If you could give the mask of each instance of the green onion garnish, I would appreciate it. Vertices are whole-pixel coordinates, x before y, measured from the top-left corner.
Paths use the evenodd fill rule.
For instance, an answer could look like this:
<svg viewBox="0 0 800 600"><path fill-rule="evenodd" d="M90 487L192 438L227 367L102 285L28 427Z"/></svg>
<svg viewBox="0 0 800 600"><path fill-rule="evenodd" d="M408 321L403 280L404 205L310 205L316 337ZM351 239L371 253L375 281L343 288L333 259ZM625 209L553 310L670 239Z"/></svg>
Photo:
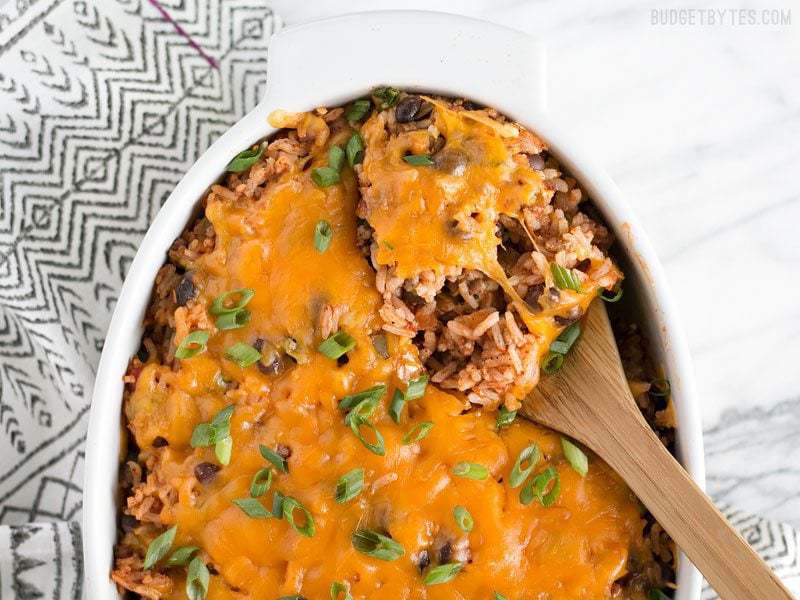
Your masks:
<svg viewBox="0 0 800 600"><path fill-rule="evenodd" d="M323 253L327 250L331 242L333 233L330 223L325 220L321 220L316 223L314 234L314 246L318 252Z"/></svg>
<svg viewBox="0 0 800 600"><path fill-rule="evenodd" d="M209 309L209 313L215 316L224 314L237 312L246 306L255 295L255 291L251 288L242 288L223 293L214 299ZM233 301L232 305L229 301Z"/></svg>
<svg viewBox="0 0 800 600"><path fill-rule="evenodd" d="M323 188L332 186L340 181L340 176L339 171L329 166L312 169L311 177L314 183L318 186Z"/></svg>
<svg viewBox="0 0 800 600"><path fill-rule="evenodd" d="M340 146L334 145L330 147L328 154L328 166L340 172L344 164L345 158L345 153Z"/></svg>
<svg viewBox="0 0 800 600"><path fill-rule="evenodd" d="M649 390L649 394L653 396L660 397L666 397L670 395L671 390L671 386L668 380L661 378L653 381Z"/></svg>
<svg viewBox="0 0 800 600"><path fill-rule="evenodd" d="M174 526L169 529L151 541L147 549L143 566L144 570L149 570L159 562L167 553L173 544L177 530L177 526Z"/></svg>
<svg viewBox="0 0 800 600"><path fill-rule="evenodd" d="M389 408L389 414L394 421L399 424L400 422L401 414L406 402L406 398L402 391L398 389L395 389Z"/></svg>
<svg viewBox="0 0 800 600"><path fill-rule="evenodd" d="M494 594L494 600L507 600L507 597L504 595L500 593L495 591Z"/></svg>
<svg viewBox="0 0 800 600"><path fill-rule="evenodd" d="M321 342L317 349L321 353L327 357L335 360L353 349L357 341L344 331L339 331Z"/></svg>
<svg viewBox="0 0 800 600"><path fill-rule="evenodd" d="M622 298L623 294L623 287L619 286L613 296L609 296L607 290L601 288L599 295L602 300L608 303L616 303Z"/></svg>
<svg viewBox="0 0 800 600"><path fill-rule="evenodd" d="M189 600L204 600L208 592L210 573L207 567L200 557L194 557L189 564L186 582L186 593Z"/></svg>
<svg viewBox="0 0 800 600"><path fill-rule="evenodd" d="M276 490L273 496L272 515L280 519L283 514L283 503L285 498L284 494L277 490Z"/></svg>
<svg viewBox="0 0 800 600"><path fill-rule="evenodd" d="M552 467L548 467L547 469L535 477L520 491L519 498L521 503L525 505L530 504L535 497L544 507L548 507L552 505L558 497L560 493L560 479L557 471ZM552 481L552 486L549 492L545 493L545 491Z"/></svg>
<svg viewBox="0 0 800 600"><path fill-rule="evenodd" d="M365 529L359 529L354 532L352 536L352 544L355 549L360 552L371 557L386 561L392 561L397 559L404 555L404 550L403 546L389 537L381 534L373 530Z"/></svg>
<svg viewBox="0 0 800 600"><path fill-rule="evenodd" d="M264 507L258 499L254 498L241 498L232 500L233 504L239 507L248 517L260 519L270 518L274 515Z"/></svg>
<svg viewBox="0 0 800 600"><path fill-rule="evenodd" d="M313 537L315 533L315 526L313 516L300 502L293 498L288 496L283 498L282 507L283 515L293 529L297 532L307 537ZM294 515L294 510L299 510L304 516L305 520L305 524L300 526L296 523Z"/></svg>
<svg viewBox="0 0 800 600"><path fill-rule="evenodd" d="M181 359L187 359L206 351L206 345L210 335L208 331L198 330L190 333L182 340L175 352L175 357Z"/></svg>
<svg viewBox="0 0 800 600"><path fill-rule="evenodd" d="M468 533L471 532L474 526L474 519L467 509L463 506L459 505L455 507L453 512L455 520L461 530Z"/></svg>
<svg viewBox="0 0 800 600"><path fill-rule="evenodd" d="M651 600L672 600L661 590L656 588L650 589L649 598Z"/></svg>
<svg viewBox="0 0 800 600"><path fill-rule="evenodd" d="M267 493L272 483L273 473L271 469L267 468L262 468L255 473L251 481L250 490L250 496L253 498L257 498L262 496Z"/></svg>
<svg viewBox="0 0 800 600"><path fill-rule="evenodd" d="M555 263L551 263L551 272L557 287L560 289L570 289L580 293L581 290L581 284L579 280L571 269L567 269Z"/></svg>
<svg viewBox="0 0 800 600"><path fill-rule="evenodd" d="M383 397L386 392L386 384L379 384L357 393L345 396L339 402L338 407L342 410L346 411L350 410L366 399L373 399L376 403Z"/></svg>
<svg viewBox="0 0 800 600"><path fill-rule="evenodd" d="M224 357L234 362L243 369L256 363L261 358L261 354L253 347L243 342L238 342L227 349L224 354Z"/></svg>
<svg viewBox="0 0 800 600"><path fill-rule="evenodd" d="M448 563L436 566L429 571L423 580L424 585L435 585L445 583L451 581L462 569L464 565L458 562L456 563Z"/></svg>
<svg viewBox="0 0 800 600"><path fill-rule="evenodd" d="M433 427L434 423L430 421L425 421L417 424L402 437L402 444L406 445L420 441L425 438Z"/></svg>
<svg viewBox="0 0 800 600"><path fill-rule="evenodd" d="M200 549L196 546L184 546L176 549L163 565L166 567L184 566L188 564L195 552Z"/></svg>
<svg viewBox="0 0 800 600"><path fill-rule="evenodd" d="M510 473L509 480L509 484L513 489L523 484L528 477L530 475L541 458L541 454L537 444L532 443L520 452ZM524 469L522 465L527 462L528 466Z"/></svg>
<svg viewBox="0 0 800 600"><path fill-rule="evenodd" d="M585 477L588 471L588 459L586 454L575 444L563 437L561 439L562 449L567 460L575 471L583 477Z"/></svg>
<svg viewBox="0 0 800 600"><path fill-rule="evenodd" d="M357 411L353 410L348 416L345 422L350 426L351 430L366 448L375 454L381 456L385 455L385 446L384 439L382 435L369 420L357 417L351 418L349 417ZM365 437L361 430L362 427L372 431L375 439L375 443L370 443Z"/></svg>
<svg viewBox="0 0 800 600"><path fill-rule="evenodd" d="M342 476L338 481L335 490L335 498L337 503L345 503L359 495L363 489L364 481L364 472L363 468L355 468Z"/></svg>
<svg viewBox="0 0 800 600"><path fill-rule="evenodd" d="M306 600L308 599L304 596L299 594L294 594L292 595L279 597L277 600Z"/></svg>
<svg viewBox="0 0 800 600"><path fill-rule="evenodd" d="M339 597L343 592L344 596L341 600L353 600L352 596L347 588L343 582L336 581L331 584L330 589L330 600L339 600Z"/></svg>
<svg viewBox="0 0 800 600"><path fill-rule="evenodd" d="M196 426L193 432L190 443L193 448L202 447L214 446L215 453L221 464L226 465L230 462L232 447L232 439L230 436L230 420L234 409L234 405L229 405L216 414L209 423L201 423Z"/></svg>
<svg viewBox="0 0 800 600"><path fill-rule="evenodd" d="M347 109L345 115L347 120L352 123L360 122L371 110L371 101L366 99L361 99L353 102Z"/></svg>
<svg viewBox="0 0 800 600"><path fill-rule="evenodd" d="M217 329L222 330L228 330L237 329L242 327L249 323L251 316L250 312L246 309L242 309L236 312L223 314L218 317L215 322Z"/></svg>
<svg viewBox="0 0 800 600"><path fill-rule="evenodd" d="M385 86L381 86L376 88L372 91L372 95L380 100L379 109L384 110L390 108L396 105L399 99L401 91L396 88Z"/></svg>
<svg viewBox="0 0 800 600"><path fill-rule="evenodd" d="M414 166L432 166L434 163L430 156L422 154L424 155L407 155L402 158L407 163Z"/></svg>
<svg viewBox="0 0 800 600"><path fill-rule="evenodd" d="M231 172L242 172L249 168L258 161L262 154L263 149L259 144L258 149L250 148L239 153L226 167L226 171Z"/></svg>
<svg viewBox="0 0 800 600"><path fill-rule="evenodd" d="M516 418L518 410L511 411L505 408L505 406L501 406L498 412L496 420L496 429L499 430L508 427Z"/></svg>
<svg viewBox="0 0 800 600"><path fill-rule="evenodd" d="M405 399L409 401L419 399L424 395L428 381L428 375L423 373L419 378L409 381L405 394Z"/></svg>
<svg viewBox="0 0 800 600"><path fill-rule="evenodd" d="M489 477L489 471L486 466L476 463L466 461L462 461L455 464L452 468L452 473L457 476L468 479L479 480L483 480Z"/></svg>
<svg viewBox="0 0 800 600"><path fill-rule="evenodd" d="M562 367L564 360L564 355L553 352L548 352L541 364L542 371L546 374L551 375L558 371Z"/></svg>
<svg viewBox="0 0 800 600"><path fill-rule="evenodd" d="M549 350L562 355L567 355L575 341L579 338L581 331L579 323L575 322L566 327L557 338L551 344Z"/></svg>
<svg viewBox="0 0 800 600"><path fill-rule="evenodd" d="M263 458L271 463L279 471L283 473L288 473L288 463L285 458L276 452L264 445L259 445L259 451Z"/></svg>
<svg viewBox="0 0 800 600"><path fill-rule="evenodd" d="M349 165L352 167L362 162L364 157L364 149L365 147L363 139L359 133L355 132L349 139L345 148L346 155Z"/></svg>

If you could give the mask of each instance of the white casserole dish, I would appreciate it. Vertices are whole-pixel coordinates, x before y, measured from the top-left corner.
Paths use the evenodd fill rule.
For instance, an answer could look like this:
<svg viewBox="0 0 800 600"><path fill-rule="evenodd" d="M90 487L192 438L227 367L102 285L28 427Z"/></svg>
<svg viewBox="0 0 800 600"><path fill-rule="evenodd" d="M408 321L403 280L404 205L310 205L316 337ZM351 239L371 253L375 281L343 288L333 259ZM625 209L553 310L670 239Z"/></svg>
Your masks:
<svg viewBox="0 0 800 600"><path fill-rule="evenodd" d="M224 134L192 167L167 200L144 238L124 284L106 338L95 385L86 448L83 525L86 597L93 600L119 598L110 577L116 532L118 501L116 497L123 379L129 359L139 347L144 317L155 275L164 262L168 248L190 220L203 193L223 172L229 160L243 149L275 131L267 124L267 115L276 108L299 111L321 106L334 106L363 95L378 84L471 99L497 109L540 135L565 167L578 179L619 239L617 243L629 260L625 267L628 291L638 289L637 310L642 314L657 362L662 366L671 383L677 419L678 458L698 484L704 486L704 464L700 420L689 353L661 267L635 216L606 172L579 151L569 134L569 123L559 123L545 112L545 51L531 38L514 30L454 15L413 11L392 11L354 14L293 27L276 35L271 43L266 96L255 109ZM698 600L702 580L693 566L682 556L677 573L677 600ZM322 60L330 68L319 68Z"/></svg>

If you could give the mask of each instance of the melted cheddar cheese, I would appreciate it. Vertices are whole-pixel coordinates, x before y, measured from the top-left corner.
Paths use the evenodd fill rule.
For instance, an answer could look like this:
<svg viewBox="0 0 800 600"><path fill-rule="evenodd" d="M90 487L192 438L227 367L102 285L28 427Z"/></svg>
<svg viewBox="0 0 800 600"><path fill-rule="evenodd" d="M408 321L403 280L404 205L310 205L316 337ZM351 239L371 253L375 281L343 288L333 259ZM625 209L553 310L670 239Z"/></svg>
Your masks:
<svg viewBox="0 0 800 600"><path fill-rule="evenodd" d="M616 581L629 573L631 558L647 554L640 505L625 484L599 459L591 455L589 473L582 478L565 459L559 435L520 419L498 433L493 412L477 408L464 412L464 398L428 385L422 398L408 402L398 424L387 415L392 393L423 372L417 349L409 338L387 334L388 359L374 347L370 337L382 330L374 271L356 244L358 185L352 169L344 167L339 184L320 189L311 179L311 169L326 165L329 146L346 144L352 130L339 128L271 184L260 197L244 202L211 193L204 213L216 232L215 249L197 260L192 278L199 293L191 309L176 310L176 345L191 330L202 328L212 331L205 351L172 367L151 361L143 367L126 402L128 425L160 484L176 491L175 502L165 502L157 516L164 527L178 525L174 546L195 545L212 569L208 600L255 599L274 600L297 593L308 599L328 598L332 582L344 582L355 599L491 599L496 591L509 599L594 599L611 597ZM501 137L517 130L512 126L498 132L477 115L458 115L440 106L434 125L445 134L455 168L450 173L414 168L403 161L404 154L424 151L417 131L388 140L373 116L362 128L368 151L363 167L376 190L364 209L379 246L378 261L395 266L399 276L410 277L424 268L442 272L454 266L479 269L513 291L497 259L496 217L499 213L515 216L522 204L540 201L542 182L533 170L514 161ZM248 497L252 476L267 465L258 446L290 448L287 473L275 472L271 488L261 500L267 509L276 490L299 501L313 516L314 537L301 536L282 518L251 518L232 501ZM544 456L534 473L553 467L559 474L561 492L553 506L523 505L507 480L520 450L536 443ZM370 419L385 440L385 455L370 453L345 423L339 399L383 382L388 390ZM190 446L193 430L231 404L232 459L207 483L198 482L194 469L201 463L217 463L213 449ZM291 338L301 359L279 375L265 374L254 366L241 368L223 355L236 342L251 344L256 337L278 347ZM218 295L239 288L253 288L249 323L240 329L217 331L205 312ZM356 340L345 365L320 353L319 312L325 304L344 307L337 326ZM545 350L560 330L551 317L573 303L585 307L597 291L592 283L566 303L533 315L517 297L518 310ZM405 548L403 557L383 562L359 552L351 544L352 532L361 527L384 531ZM346 504L335 501L336 482L357 466L364 469L364 490ZM447 584L424 585L424 574L442 562L463 561L463 569ZM489 469L489 478L476 481L455 476L452 469L460 460L478 463ZM324 218L334 231L329 249L321 253L314 247L314 226ZM185 568L172 568L169 598L185 598ZM427 438L405 445L401 439L416 423L434 423ZM455 236L447 229L465 214L477 224L471 236ZM456 525L454 507L465 506L475 521L469 534ZM159 437L168 443L152 448Z"/></svg>

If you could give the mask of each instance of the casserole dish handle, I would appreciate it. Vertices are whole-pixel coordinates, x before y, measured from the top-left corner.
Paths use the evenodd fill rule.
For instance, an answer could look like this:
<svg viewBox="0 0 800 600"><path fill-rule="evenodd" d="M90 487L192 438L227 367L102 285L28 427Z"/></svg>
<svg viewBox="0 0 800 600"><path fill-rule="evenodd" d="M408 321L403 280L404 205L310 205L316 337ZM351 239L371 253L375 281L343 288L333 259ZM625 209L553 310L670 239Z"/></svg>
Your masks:
<svg viewBox="0 0 800 600"><path fill-rule="evenodd" d="M546 104L545 48L530 36L509 28L451 14L417 11L382 11L347 15L291 27L277 34L271 42L266 95L261 104L274 108L291 106L295 110L307 110L315 107L297 105L298 96L308 96L308 87L321 90L332 106L353 99L355 89L365 95L377 85L389 85L408 90L420 90L451 95L455 92L481 103L489 104L502 111L512 114L543 112ZM497 103L498 96L506 99L502 106Z"/></svg>

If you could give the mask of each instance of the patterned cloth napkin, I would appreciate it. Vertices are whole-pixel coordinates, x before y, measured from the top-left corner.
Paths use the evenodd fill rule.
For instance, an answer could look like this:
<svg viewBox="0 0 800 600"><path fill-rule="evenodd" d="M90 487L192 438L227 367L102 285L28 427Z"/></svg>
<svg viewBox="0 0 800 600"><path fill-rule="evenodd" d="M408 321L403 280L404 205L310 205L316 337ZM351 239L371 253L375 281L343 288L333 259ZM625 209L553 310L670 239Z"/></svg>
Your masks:
<svg viewBox="0 0 800 600"><path fill-rule="evenodd" d="M183 173L214 140L253 107L264 93L268 40L280 22L262 0L12 0L0 7L0 599L79 600L83 595L80 519L85 434L95 370L118 291L147 227ZM790 528L731 512L748 539L785 575L798 574L798 534Z"/></svg>

